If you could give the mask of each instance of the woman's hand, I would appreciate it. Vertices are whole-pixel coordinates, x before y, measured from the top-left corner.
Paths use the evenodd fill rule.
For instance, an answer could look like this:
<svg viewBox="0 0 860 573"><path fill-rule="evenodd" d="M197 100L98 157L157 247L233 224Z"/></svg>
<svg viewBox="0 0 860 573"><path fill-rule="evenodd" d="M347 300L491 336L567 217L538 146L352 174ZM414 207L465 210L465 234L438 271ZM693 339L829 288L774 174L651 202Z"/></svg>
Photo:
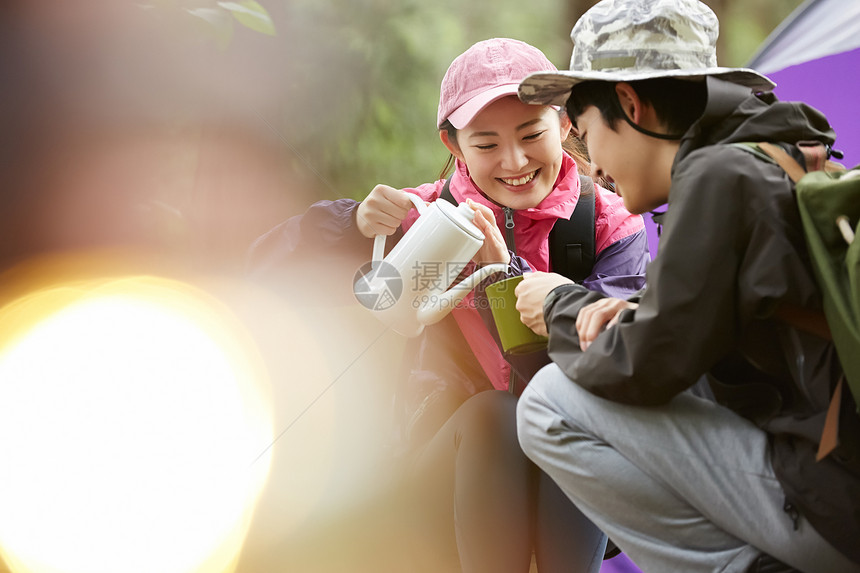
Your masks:
<svg viewBox="0 0 860 573"><path fill-rule="evenodd" d="M377 235L392 235L414 205L408 196L406 192L384 185L377 185L359 205L357 210L356 221L358 228L362 235L371 239Z"/></svg>
<svg viewBox="0 0 860 573"><path fill-rule="evenodd" d="M563 284L573 284L573 280L556 273L534 272L525 274L523 279L517 286L515 292L517 299L516 309L520 312L522 322L537 334L547 336L548 332L543 313L543 305L546 297L550 291Z"/></svg>
<svg viewBox="0 0 860 573"><path fill-rule="evenodd" d="M496 223L495 215L491 209L468 198L467 203L475 212L474 223L485 236L484 243L472 259L478 264L502 263L506 264L510 263L510 254L502 234Z"/></svg>
<svg viewBox="0 0 860 573"><path fill-rule="evenodd" d="M586 306L577 314L576 326L581 348L584 352L596 338L605 328L609 328L617 324L620 313L624 310L637 308L638 304L615 298L604 298Z"/></svg>

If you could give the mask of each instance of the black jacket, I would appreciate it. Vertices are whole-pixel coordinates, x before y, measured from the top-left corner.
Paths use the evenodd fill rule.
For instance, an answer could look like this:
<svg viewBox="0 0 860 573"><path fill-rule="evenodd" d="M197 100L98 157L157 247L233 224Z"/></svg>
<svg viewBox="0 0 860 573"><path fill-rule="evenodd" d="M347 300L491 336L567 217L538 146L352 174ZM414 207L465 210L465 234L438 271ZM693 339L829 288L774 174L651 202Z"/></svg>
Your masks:
<svg viewBox="0 0 860 573"><path fill-rule="evenodd" d="M785 490L787 512L796 507L825 538L854 560L860 563L860 438L855 407L848 391L843 397L843 426L839 448L819 463L814 461L828 405L841 370L832 343L794 329L773 316L783 302L819 310L822 301L808 258L791 182L781 169L727 143L768 141L790 143L808 139L833 144L833 133L823 115L802 104L779 102L771 95L759 95L710 77L706 112L683 137L672 168L672 184L657 257L648 268L645 288L636 311L625 311L619 324L599 336L585 354L579 351L574 322L580 307L600 297L573 286L556 289L547 299L545 314L550 333L549 355L569 377L593 393L618 402L644 405L664 403L705 376L720 402L762 427L771 438L773 467Z"/></svg>

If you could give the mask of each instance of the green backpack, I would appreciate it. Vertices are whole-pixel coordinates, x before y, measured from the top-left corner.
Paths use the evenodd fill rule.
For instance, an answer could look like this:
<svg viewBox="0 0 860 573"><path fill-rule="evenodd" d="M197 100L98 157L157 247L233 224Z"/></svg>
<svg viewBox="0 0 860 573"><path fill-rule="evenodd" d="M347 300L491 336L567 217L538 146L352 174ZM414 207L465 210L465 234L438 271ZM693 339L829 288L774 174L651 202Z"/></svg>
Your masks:
<svg viewBox="0 0 860 573"><path fill-rule="evenodd" d="M797 144L806 159L807 170L780 146L770 143L743 143L734 145L780 166L795 183L797 201L805 238L817 281L822 291L825 322L814 316L779 316L789 323L832 339L844 371L845 378L857 404L860 404L860 242L853 239L860 229L860 165L846 171L841 165L826 160L826 146L817 142L801 142ZM841 391L841 381L834 394L834 401L838 401Z"/></svg>

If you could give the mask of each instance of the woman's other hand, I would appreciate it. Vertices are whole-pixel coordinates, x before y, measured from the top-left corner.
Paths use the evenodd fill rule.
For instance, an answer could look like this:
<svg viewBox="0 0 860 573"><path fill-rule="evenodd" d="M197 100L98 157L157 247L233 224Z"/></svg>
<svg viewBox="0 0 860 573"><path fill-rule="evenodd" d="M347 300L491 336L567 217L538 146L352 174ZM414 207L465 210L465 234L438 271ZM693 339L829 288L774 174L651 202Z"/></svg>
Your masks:
<svg viewBox="0 0 860 573"><path fill-rule="evenodd" d="M392 235L414 205L406 192L384 185L377 185L359 205L357 210L356 221L358 228L362 235L371 239L377 235Z"/></svg>
<svg viewBox="0 0 860 573"><path fill-rule="evenodd" d="M496 223L495 215L490 208L467 198L467 203L475 212L474 223L485 236L483 244L473 258L476 264L506 263L510 263L510 255L504 238Z"/></svg>

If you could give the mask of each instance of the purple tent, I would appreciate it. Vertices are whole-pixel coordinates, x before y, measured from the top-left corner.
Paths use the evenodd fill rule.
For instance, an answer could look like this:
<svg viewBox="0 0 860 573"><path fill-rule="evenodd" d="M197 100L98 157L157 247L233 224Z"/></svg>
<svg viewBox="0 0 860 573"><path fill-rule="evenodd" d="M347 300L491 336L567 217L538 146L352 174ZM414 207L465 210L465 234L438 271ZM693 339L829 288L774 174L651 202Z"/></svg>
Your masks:
<svg viewBox="0 0 860 573"><path fill-rule="evenodd" d="M837 134L835 149L845 152L841 162L850 167L860 163L860 116L854 107L860 99L860 3L856 0L807 0L790 15L765 41L747 66L768 76L778 85L773 92L782 100L802 101L823 112L827 117Z"/></svg>
<svg viewBox="0 0 860 573"><path fill-rule="evenodd" d="M600 569L600 573L641 573L641 570L623 553L611 559L604 561Z"/></svg>

